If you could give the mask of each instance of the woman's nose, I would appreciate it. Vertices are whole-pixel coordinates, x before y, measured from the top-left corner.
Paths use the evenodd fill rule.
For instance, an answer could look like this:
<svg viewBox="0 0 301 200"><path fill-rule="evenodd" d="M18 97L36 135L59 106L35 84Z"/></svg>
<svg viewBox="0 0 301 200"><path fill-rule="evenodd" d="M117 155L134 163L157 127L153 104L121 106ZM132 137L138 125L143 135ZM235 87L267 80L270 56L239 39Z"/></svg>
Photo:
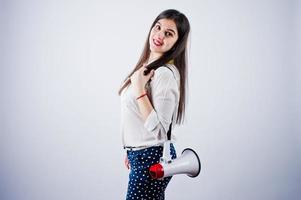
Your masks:
<svg viewBox="0 0 301 200"><path fill-rule="evenodd" d="M157 33L158 39L163 40L164 39L164 35L163 31L160 31Z"/></svg>

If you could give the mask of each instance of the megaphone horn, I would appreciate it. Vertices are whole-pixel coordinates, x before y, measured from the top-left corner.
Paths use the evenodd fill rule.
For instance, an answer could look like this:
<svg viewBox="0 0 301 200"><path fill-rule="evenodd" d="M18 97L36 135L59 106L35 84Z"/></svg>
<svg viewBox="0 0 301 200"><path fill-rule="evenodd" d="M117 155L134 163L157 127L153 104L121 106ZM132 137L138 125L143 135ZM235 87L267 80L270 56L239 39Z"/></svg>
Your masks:
<svg viewBox="0 0 301 200"><path fill-rule="evenodd" d="M177 174L186 174L190 177L197 177L199 174L201 170L201 163L199 158L197 154L193 149L187 148L185 149L184 149L180 157L177 158L166 163L165 162L161 162L157 164L151 166L149 170L150 174L153 179L158 179L171 176Z"/></svg>

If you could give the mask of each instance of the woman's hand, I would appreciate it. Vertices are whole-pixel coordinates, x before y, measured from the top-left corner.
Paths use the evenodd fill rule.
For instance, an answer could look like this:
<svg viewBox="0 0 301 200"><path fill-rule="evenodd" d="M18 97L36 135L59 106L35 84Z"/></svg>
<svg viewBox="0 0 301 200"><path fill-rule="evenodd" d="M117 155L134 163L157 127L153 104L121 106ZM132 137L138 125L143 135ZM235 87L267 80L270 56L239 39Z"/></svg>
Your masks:
<svg viewBox="0 0 301 200"><path fill-rule="evenodd" d="M130 78L132 86L134 90L134 93L136 96L137 97L143 93L145 92L145 86L147 82L151 79L154 74L154 70L151 70L149 74L145 75L143 73L146 69L145 65L135 72L134 73Z"/></svg>
<svg viewBox="0 0 301 200"><path fill-rule="evenodd" d="M129 169L130 169L130 165L127 155L125 157L125 162L124 160L126 168Z"/></svg>

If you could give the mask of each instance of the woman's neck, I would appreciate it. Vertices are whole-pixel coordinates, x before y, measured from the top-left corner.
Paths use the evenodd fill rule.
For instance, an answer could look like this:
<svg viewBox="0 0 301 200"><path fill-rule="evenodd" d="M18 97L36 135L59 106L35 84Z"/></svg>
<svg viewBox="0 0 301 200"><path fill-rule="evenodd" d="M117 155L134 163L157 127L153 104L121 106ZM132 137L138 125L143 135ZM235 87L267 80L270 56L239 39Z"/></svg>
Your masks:
<svg viewBox="0 0 301 200"><path fill-rule="evenodd" d="M161 57L163 55L156 53L150 52L150 55L147 62L147 65L153 62Z"/></svg>

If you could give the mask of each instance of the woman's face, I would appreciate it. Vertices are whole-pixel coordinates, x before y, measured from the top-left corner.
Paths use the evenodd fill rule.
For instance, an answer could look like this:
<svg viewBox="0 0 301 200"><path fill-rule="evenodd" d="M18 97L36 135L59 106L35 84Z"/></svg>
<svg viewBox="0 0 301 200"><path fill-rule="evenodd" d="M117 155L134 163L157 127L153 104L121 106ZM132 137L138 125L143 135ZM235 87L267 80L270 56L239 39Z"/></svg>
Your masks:
<svg viewBox="0 0 301 200"><path fill-rule="evenodd" d="M176 25L174 21L169 19L160 19L154 26L151 30L150 36L149 39L150 51L153 53L159 54L161 55L171 49L176 42L178 38L178 34Z"/></svg>

